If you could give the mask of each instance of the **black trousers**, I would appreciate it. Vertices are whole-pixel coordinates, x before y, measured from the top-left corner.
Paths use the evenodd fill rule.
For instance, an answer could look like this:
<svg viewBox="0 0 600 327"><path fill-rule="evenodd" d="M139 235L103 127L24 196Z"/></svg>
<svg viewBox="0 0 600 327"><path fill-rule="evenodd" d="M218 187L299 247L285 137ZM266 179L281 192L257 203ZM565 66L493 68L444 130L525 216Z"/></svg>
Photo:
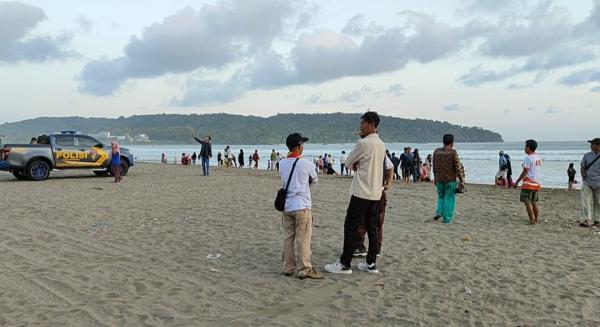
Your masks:
<svg viewBox="0 0 600 327"><path fill-rule="evenodd" d="M366 261L369 264L376 263L378 243L378 232L379 212L380 200L367 200L352 196L347 211L344 227L344 239L343 252L340 258L340 263L349 268L357 245L357 237L359 225L364 222L367 232L369 244Z"/></svg>

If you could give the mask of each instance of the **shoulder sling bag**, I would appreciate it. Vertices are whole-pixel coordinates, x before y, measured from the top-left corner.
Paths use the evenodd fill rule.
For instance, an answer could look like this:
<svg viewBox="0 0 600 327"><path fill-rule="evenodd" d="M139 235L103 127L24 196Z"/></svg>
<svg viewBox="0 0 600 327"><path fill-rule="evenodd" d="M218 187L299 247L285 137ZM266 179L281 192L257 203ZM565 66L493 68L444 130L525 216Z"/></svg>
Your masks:
<svg viewBox="0 0 600 327"><path fill-rule="evenodd" d="M285 188L280 188L277 193L274 203L274 205L275 209L281 212L285 211L284 210L286 199L287 193L291 180L292 176L299 158L297 158L294 162Z"/></svg>

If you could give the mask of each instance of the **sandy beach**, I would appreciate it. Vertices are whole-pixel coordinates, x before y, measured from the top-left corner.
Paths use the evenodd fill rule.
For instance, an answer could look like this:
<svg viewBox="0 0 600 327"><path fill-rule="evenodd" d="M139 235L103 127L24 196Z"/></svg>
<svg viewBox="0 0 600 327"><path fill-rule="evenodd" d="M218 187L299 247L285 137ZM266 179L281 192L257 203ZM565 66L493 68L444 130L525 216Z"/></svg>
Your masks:
<svg viewBox="0 0 600 327"><path fill-rule="evenodd" d="M152 164L137 164L121 184L89 173L54 174L45 182L21 182L6 173L0 174L2 197L0 213L0 326L352 326L356 325L407 326L600 326L600 286L599 229L578 228L580 192L545 189L541 191L541 224L528 227L524 206L518 201L520 191L468 184L468 192L459 196L454 224L447 226L432 221L435 201L434 185L427 183L408 185L397 182L388 197L384 242L379 275L355 272L349 276L327 275L321 282L280 276L282 243L281 217L272 204L280 180L276 172L233 169L213 169L209 178L201 176L201 167ZM312 189L315 224L312 243L313 263L318 270L338 258L342 248L343 228L350 178L327 177Z"/></svg>

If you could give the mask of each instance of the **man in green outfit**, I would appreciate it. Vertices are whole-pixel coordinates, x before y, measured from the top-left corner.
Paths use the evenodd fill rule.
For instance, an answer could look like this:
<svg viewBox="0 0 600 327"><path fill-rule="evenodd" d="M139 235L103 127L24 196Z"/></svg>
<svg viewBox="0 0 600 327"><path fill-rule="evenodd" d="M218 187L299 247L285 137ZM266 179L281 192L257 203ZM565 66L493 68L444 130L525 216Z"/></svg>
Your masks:
<svg viewBox="0 0 600 327"><path fill-rule="evenodd" d="M443 136L443 147L435 150L433 154L433 171L435 178L438 196L436 214L433 220L438 220L443 217L443 223L448 224L452 222L455 208L455 194L458 185L458 190L464 190L464 170L459 158L457 151L453 149L454 143L454 137L451 133Z"/></svg>

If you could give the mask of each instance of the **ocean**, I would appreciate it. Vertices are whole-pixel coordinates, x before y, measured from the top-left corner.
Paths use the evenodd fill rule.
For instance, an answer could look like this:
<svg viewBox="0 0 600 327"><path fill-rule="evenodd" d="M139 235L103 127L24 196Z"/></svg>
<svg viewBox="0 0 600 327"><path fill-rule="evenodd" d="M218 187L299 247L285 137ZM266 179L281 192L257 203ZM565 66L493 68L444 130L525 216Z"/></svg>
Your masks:
<svg viewBox="0 0 600 327"><path fill-rule="evenodd" d="M517 179L521 171L521 163L524 156L524 142L504 142L502 143L459 143L455 145L465 168L467 182L479 184L494 184L494 177L498 170L498 153L501 149L512 157L513 179ZM566 187L568 179L566 171L570 162L575 163L575 168L578 172L577 180L580 180L579 169L579 163L585 153L590 151L589 142L539 142L538 153L542 156L543 164L543 172L542 185L546 187L559 188ZM199 143L190 145L123 145L132 151L136 160L146 162L160 162L161 155L165 152L171 164L175 153L180 158L182 153L199 152L200 148ZM339 158L343 149L348 154L355 144L314 144L309 142L305 146L304 157L312 159L324 154L331 154L335 161L334 168L339 171ZM272 148L284 155L288 152L286 146L282 144L275 145L230 145L236 159L240 149L244 150L246 166L249 157L257 148L261 159L259 165L259 169L266 169ZM418 149L423 160L436 148L442 146L438 143L413 144L395 143L386 143L386 148L398 155L408 146ZM213 157L210 164L216 165L218 152L224 153L225 145L213 144Z"/></svg>

